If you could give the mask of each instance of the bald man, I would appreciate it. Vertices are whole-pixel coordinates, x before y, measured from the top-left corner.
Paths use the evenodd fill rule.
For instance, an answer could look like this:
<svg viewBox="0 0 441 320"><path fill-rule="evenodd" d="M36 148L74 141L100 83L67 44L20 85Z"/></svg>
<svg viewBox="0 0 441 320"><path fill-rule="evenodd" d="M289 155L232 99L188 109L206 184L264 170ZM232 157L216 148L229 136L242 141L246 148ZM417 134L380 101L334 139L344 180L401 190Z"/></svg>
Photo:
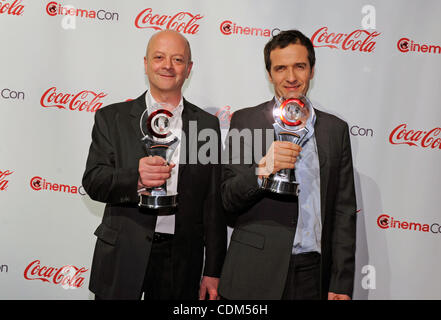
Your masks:
<svg viewBox="0 0 441 320"><path fill-rule="evenodd" d="M106 203L102 222L95 231L97 238L92 264L89 288L97 299L191 300L196 299L218 299L217 287L226 249L226 225L220 198L220 162L204 164L191 164L180 159L194 159L184 147L192 144L199 146L194 152L198 155L199 148L210 140L198 141L196 136L189 136L190 121L197 126L197 132L208 128L217 131L217 146L221 146L218 119L187 101L182 94L182 86L191 73L192 65L190 43L178 32L168 30L153 34L148 44L144 65L150 88L135 100L114 104L96 111L91 144L82 183L89 196L94 200ZM143 111L153 112L158 105L172 113L171 130L181 141L174 153L170 163L158 156L147 156L141 139L142 135L139 124ZM178 193L178 209L165 212L138 207L139 194L145 194L149 188L162 186L166 182L167 190Z"/></svg>

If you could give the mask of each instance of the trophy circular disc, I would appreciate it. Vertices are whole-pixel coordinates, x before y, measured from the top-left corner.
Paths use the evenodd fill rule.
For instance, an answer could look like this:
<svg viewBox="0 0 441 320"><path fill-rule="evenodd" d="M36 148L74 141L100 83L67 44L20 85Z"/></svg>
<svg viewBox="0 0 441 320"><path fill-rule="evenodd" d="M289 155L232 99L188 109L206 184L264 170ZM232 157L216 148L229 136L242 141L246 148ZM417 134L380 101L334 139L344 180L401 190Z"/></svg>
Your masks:
<svg viewBox="0 0 441 320"><path fill-rule="evenodd" d="M293 99L288 99L284 101L281 105L279 109L279 113L280 119L283 123L289 126L297 126L301 124L305 113L304 109L305 105L304 102L296 98L291 98Z"/></svg>
<svg viewBox="0 0 441 320"><path fill-rule="evenodd" d="M166 138L171 131L170 124L170 118L174 115L169 111L164 109L160 109L155 111L150 114L147 120L147 129L151 135L157 138Z"/></svg>

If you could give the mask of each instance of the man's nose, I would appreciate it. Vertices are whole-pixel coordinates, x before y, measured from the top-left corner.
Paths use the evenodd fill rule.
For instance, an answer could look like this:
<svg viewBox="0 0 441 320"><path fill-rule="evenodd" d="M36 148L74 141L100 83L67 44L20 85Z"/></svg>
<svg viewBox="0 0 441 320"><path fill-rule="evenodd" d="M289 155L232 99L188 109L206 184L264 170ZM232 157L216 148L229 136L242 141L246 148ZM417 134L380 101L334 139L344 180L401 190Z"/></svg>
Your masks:
<svg viewBox="0 0 441 320"><path fill-rule="evenodd" d="M296 71L291 68L290 67L287 71L287 76L286 80L289 82L296 82L297 78L297 77L295 72Z"/></svg>
<svg viewBox="0 0 441 320"><path fill-rule="evenodd" d="M171 69L173 66L172 59L173 58L169 57L165 59L164 58L164 62L163 67L167 69Z"/></svg>

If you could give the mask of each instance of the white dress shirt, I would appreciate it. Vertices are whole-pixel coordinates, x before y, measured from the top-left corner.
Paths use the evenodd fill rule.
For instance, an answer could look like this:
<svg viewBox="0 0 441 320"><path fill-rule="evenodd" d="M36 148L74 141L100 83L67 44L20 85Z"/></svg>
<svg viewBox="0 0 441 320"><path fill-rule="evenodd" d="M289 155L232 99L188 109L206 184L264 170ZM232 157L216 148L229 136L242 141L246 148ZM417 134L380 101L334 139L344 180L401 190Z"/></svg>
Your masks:
<svg viewBox="0 0 441 320"><path fill-rule="evenodd" d="M177 194L180 149L181 143L182 122L183 100L182 96L179 105L172 111L173 115L170 121L171 133L179 139L179 143L174 152L170 161L176 165L171 172L171 177L167 181L167 193L172 194ZM175 228L175 213L170 215L158 215L155 230L155 232L174 234ZM146 101L147 109L149 114L154 111L160 109L164 109L151 95L149 90L146 95Z"/></svg>
<svg viewBox="0 0 441 320"><path fill-rule="evenodd" d="M308 133L301 145L302 149L295 164L295 174L300 190L298 198L299 204L298 218L295 236L292 249L292 254L298 254L308 252L317 252L321 253L321 234L322 230L320 204L320 169L317 146L315 137L314 128L316 117L313 107L311 108L309 116L306 123L308 129ZM280 99L276 97L275 102L279 108L281 104ZM258 179L259 186L263 182Z"/></svg>

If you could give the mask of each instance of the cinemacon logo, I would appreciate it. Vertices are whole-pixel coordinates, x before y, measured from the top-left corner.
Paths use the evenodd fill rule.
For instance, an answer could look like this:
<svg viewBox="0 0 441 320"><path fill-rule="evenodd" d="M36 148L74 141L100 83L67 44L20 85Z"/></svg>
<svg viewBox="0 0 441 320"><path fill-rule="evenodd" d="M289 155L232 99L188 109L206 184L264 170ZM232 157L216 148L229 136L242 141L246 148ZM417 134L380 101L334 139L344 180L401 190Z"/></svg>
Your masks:
<svg viewBox="0 0 441 320"><path fill-rule="evenodd" d="M5 88L1 90L0 93L1 98L5 99L16 100L24 100L25 98L25 93L20 91L16 91L12 89L6 88Z"/></svg>
<svg viewBox="0 0 441 320"><path fill-rule="evenodd" d="M85 193L83 186L78 186L80 187L70 185L57 183L53 182L50 182L43 178L38 176L36 176L30 179L30 186L32 190L37 191L46 191L59 192L73 194L78 194L83 196L86 195L86 191Z"/></svg>
<svg viewBox="0 0 441 320"><path fill-rule="evenodd" d="M27 280L38 280L49 283L62 286L66 289L73 288L71 289L83 287L84 283L84 274L89 270L83 267L79 268L75 266L71 265L67 265L60 267L53 267L41 265L40 260L34 260L27 266L24 272L24 278Z"/></svg>
<svg viewBox="0 0 441 320"><path fill-rule="evenodd" d="M389 215L385 214L381 214L377 219L377 226L382 229L395 229L415 231L424 232L441 233L441 225L437 223L430 224L422 224L422 223L399 220Z"/></svg>
<svg viewBox="0 0 441 320"><path fill-rule="evenodd" d="M89 90L83 90L77 93L67 93L59 92L56 87L51 87L44 92L40 100L40 105L45 108L52 108L63 109L75 111L95 112L102 107L103 103L101 100L108 95L103 92L96 92Z"/></svg>
<svg viewBox="0 0 441 320"><path fill-rule="evenodd" d="M397 48L400 52L405 53L410 52L431 53L440 54L441 52L441 48L439 45L421 44L413 41L408 38L402 38L398 40L397 44Z"/></svg>
<svg viewBox="0 0 441 320"><path fill-rule="evenodd" d="M369 53L374 51L376 42L374 41L381 33L374 31L370 32L366 30L362 29L358 29L353 31L349 33L341 33L329 32L327 27L321 27L315 32L311 38L314 47L327 47L333 49L340 49L350 51L357 51Z"/></svg>
<svg viewBox="0 0 441 320"><path fill-rule="evenodd" d="M252 36L269 37L274 36L280 33L280 29L276 28L272 29L258 27L244 26L239 25L229 20L224 20L220 25L220 30L222 34L227 35L247 35Z"/></svg>
<svg viewBox="0 0 441 320"><path fill-rule="evenodd" d="M119 20L119 14L115 12L109 12L102 9L98 10L78 9L71 6L63 6L62 4L55 2L49 2L46 7L46 13L51 16L55 16L59 15L64 16L68 16L68 15L77 17L93 19L104 20Z"/></svg>
<svg viewBox="0 0 441 320"><path fill-rule="evenodd" d="M199 30L200 25L199 22L203 17L203 16L199 14L194 14L186 11L182 11L170 15L166 14L160 14L153 12L153 8L146 8L137 15L135 19L135 27L141 29L146 29L150 28L156 30L160 30L169 29L186 34L196 34Z"/></svg>
<svg viewBox="0 0 441 320"><path fill-rule="evenodd" d="M400 145L405 144L409 146L415 146L430 149L441 149L441 138L439 137L441 133L441 127L436 127L429 130L417 130L409 129L405 123L404 123L397 126L390 134L389 138L389 142L394 145Z"/></svg>

